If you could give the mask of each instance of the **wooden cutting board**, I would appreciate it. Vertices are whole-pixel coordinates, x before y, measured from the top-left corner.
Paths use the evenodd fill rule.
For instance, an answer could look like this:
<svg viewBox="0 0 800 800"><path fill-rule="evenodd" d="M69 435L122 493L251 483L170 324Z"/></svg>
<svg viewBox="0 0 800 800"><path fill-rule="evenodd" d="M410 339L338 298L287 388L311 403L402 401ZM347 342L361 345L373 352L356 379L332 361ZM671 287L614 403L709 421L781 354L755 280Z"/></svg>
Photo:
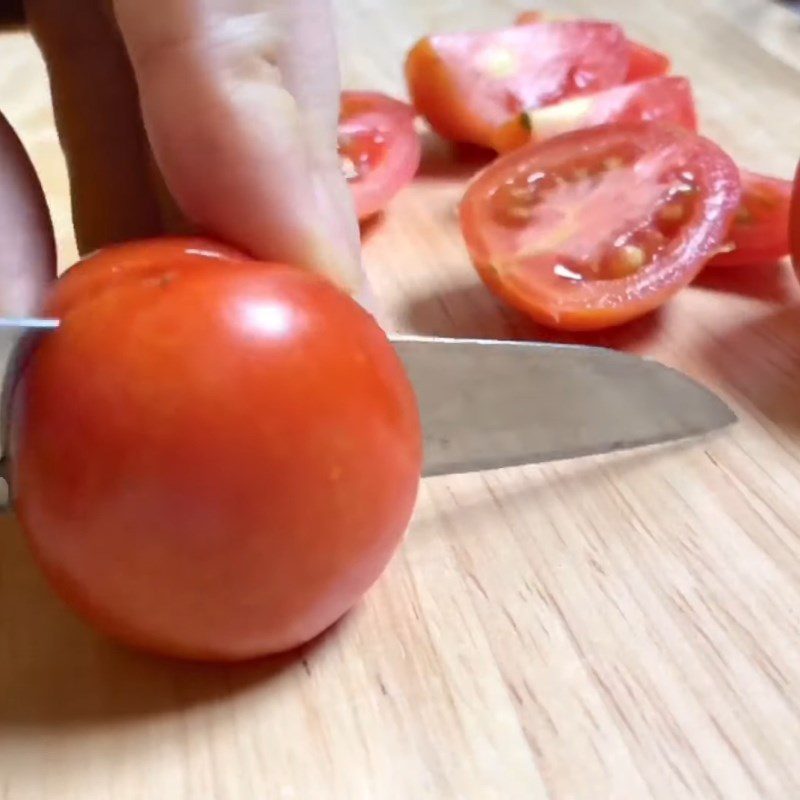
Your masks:
<svg viewBox="0 0 800 800"><path fill-rule="evenodd" d="M162 662L122 650L88 630L55 600L32 564L12 522L0 528L0 796L6 800L474 800L564 800L800 797L800 293L787 265L706 276L655 317L601 338L601 343L646 353L685 370L723 394L742 416L738 427L704 443L655 449L621 456L425 481L406 543L378 585L340 625L299 657L225 669ZM601 13L625 23L631 35L673 54L676 70L693 78L705 130L748 167L790 176L800 150L800 17L765 0L610 0L540 4L562 12ZM454 163L449 150L429 136L421 175L366 236L365 258L387 325L403 331L460 336L545 338L544 332L496 302L477 281L460 240L453 208L475 163ZM401 60L406 48L423 32L505 24L522 5L507 0L339 0L345 84L402 93ZM30 40L18 34L1 39L0 105L20 131L46 184L64 265L73 257L66 178L49 111L44 71Z"/></svg>

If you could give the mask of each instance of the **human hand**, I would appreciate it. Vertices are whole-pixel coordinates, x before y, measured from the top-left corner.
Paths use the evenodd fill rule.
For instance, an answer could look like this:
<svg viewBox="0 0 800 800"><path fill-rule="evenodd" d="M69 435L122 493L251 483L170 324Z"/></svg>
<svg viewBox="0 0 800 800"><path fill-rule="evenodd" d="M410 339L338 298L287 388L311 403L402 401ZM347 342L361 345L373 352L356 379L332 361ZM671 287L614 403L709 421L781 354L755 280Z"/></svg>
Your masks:
<svg viewBox="0 0 800 800"><path fill-rule="evenodd" d="M336 135L339 101L339 80L329 0L70 0L26 0L28 22L47 62L58 129L69 169L76 236L81 253L111 242L199 228L266 260L279 260L321 271L355 294L361 287L358 228L350 194L339 168ZM32 173L10 131L0 127L0 170L9 175L8 163L18 166L0 190L0 244L16 241L13 256L0 264L3 305L17 313L29 311L41 280L40 265L52 264L52 247Z"/></svg>

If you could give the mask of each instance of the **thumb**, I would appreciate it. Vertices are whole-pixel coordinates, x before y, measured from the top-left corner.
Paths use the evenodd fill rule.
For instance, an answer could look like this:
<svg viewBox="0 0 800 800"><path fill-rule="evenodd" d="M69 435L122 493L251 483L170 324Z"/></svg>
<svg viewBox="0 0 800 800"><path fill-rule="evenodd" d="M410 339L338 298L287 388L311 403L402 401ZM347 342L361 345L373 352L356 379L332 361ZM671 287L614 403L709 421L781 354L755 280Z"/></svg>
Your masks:
<svg viewBox="0 0 800 800"><path fill-rule="evenodd" d="M362 289L358 227L351 195L338 165L337 130L340 91L330 0L115 0L114 8L137 78L146 129L157 161L172 195L192 222L261 258L288 262L320 271L353 293Z"/></svg>
<svg viewBox="0 0 800 800"><path fill-rule="evenodd" d="M0 187L0 283L0 316L23 316L37 313L45 291L56 275L56 261L55 244L50 217L42 189L33 166L21 142L8 122L0 113L0 173L3 177Z"/></svg>

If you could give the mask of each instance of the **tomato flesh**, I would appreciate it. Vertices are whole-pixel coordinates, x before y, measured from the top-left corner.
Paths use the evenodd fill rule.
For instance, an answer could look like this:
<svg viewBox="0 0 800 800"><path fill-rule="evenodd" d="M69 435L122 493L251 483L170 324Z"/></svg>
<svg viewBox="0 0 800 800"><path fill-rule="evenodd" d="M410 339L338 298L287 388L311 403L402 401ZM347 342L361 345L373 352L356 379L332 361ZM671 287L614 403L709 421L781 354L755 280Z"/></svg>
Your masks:
<svg viewBox="0 0 800 800"><path fill-rule="evenodd" d="M691 130L697 130L697 120L691 86L686 77L666 76L623 85L592 94L565 100L559 103L523 112L500 128L495 139L495 148L502 153L531 141L542 141L572 130L617 122L660 122L676 124Z"/></svg>
<svg viewBox="0 0 800 800"><path fill-rule="evenodd" d="M737 266L775 261L789 254L789 226L792 183L789 181L741 170L742 197L722 251L709 261L709 266Z"/></svg>
<svg viewBox="0 0 800 800"><path fill-rule="evenodd" d="M399 191L411 181L418 169L421 157L421 143L415 128L415 111L410 105L376 92L354 92L346 91L342 93L338 137L341 168L351 188L359 219L370 217L384 208Z"/></svg>
<svg viewBox="0 0 800 800"><path fill-rule="evenodd" d="M421 40L410 52L406 61L406 78L415 107L439 134L448 139L491 147L498 127L520 112L558 101L566 97L597 91L622 82L628 69L629 47L620 28L614 24L583 22L553 22L522 26L486 33L462 33L431 36Z"/></svg>
<svg viewBox="0 0 800 800"><path fill-rule="evenodd" d="M670 71L671 65L670 59L664 54L636 41L629 40L630 50L629 66L625 81L632 82L665 75ZM558 15L553 15L539 11L528 11L520 14L517 18L515 24L522 25L536 24L550 20L569 19L569 17Z"/></svg>
<svg viewBox="0 0 800 800"><path fill-rule="evenodd" d="M378 576L398 544L411 514L420 474L421 434L414 394L392 345L372 317L327 281L303 270L213 255L214 246L157 241L111 247L67 271L56 284L42 313L60 318L61 328L41 340L27 365L15 397L11 458L16 512L41 566L59 594L98 628L127 643L162 654L212 660L239 660L291 648L313 638L347 611Z"/></svg>
<svg viewBox="0 0 800 800"><path fill-rule="evenodd" d="M689 131L652 123L600 126L564 134L541 144L525 146L498 158L471 182L461 204L461 225L476 270L491 289L541 323L566 330L599 329L631 320L658 307L694 278L710 255L722 245L739 199L740 187L738 170L730 158L713 143Z"/></svg>

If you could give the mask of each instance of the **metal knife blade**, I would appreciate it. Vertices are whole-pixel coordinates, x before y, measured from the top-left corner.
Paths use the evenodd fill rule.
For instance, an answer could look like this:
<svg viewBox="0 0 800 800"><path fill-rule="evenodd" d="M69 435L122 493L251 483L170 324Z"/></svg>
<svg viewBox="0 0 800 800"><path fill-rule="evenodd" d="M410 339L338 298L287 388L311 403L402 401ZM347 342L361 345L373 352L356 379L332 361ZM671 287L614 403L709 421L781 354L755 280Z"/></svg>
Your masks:
<svg viewBox="0 0 800 800"><path fill-rule="evenodd" d="M606 453L702 435L736 422L736 416L720 398L682 374L656 362L602 348L544 343L465 340L395 335L390 337L417 392L425 439L425 476L457 473ZM58 320L30 318L0 318L0 359L6 357L0 423L3 449L7 440L9 398L28 350L37 337L57 328Z"/></svg>
<svg viewBox="0 0 800 800"><path fill-rule="evenodd" d="M10 399L24 365L25 359L39 336L57 328L59 324L58 320L32 317L14 318L0 317L0 477L7 481L8 477L6 453L10 421ZM0 511L5 507L8 497L0 497Z"/></svg>
<svg viewBox="0 0 800 800"><path fill-rule="evenodd" d="M418 395L425 439L424 475L458 473L599 454L699 436L734 423L737 417L721 399L683 374L658 363L608 349L594 347L543 343L436 339L397 336L392 338Z"/></svg>

